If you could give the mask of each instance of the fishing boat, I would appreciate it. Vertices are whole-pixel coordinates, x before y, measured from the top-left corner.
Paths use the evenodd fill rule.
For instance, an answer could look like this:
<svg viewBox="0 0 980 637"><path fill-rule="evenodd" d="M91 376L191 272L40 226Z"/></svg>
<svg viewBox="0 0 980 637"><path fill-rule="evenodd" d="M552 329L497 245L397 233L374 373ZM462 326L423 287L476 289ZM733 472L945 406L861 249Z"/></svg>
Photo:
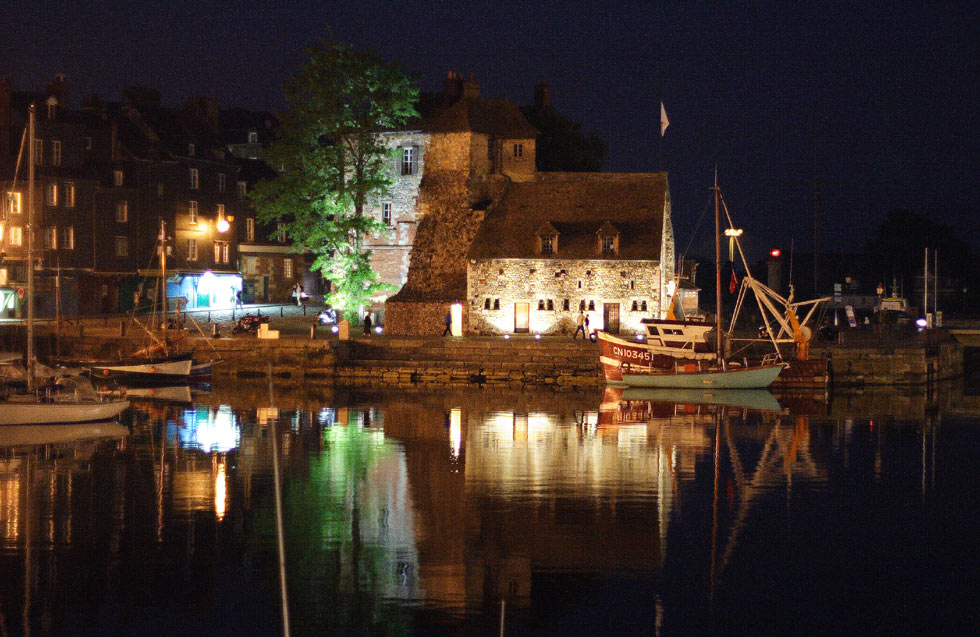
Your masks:
<svg viewBox="0 0 980 637"><path fill-rule="evenodd" d="M606 382L613 385L654 388L681 388L754 389L770 387L786 366L777 351L756 361L727 359L723 356L721 315L720 254L720 191L716 177L714 187L716 267L716 322L712 324L700 321L679 321L670 316L660 319L648 319L643 323L647 329L645 342L632 341L601 331L597 333L600 349L600 363ZM705 339L711 329L717 334L717 345L713 350Z"/></svg>
<svg viewBox="0 0 980 637"><path fill-rule="evenodd" d="M129 406L129 401L115 396L96 393L87 379L74 377L47 379L44 387L38 387L37 371L38 367L34 351L34 267L28 267L25 299L27 310L27 347L24 374L26 382L26 391L12 391L0 398L0 425L26 425L83 423L113 419ZM33 263L34 191L34 143L27 144L29 149L28 166L28 184L27 263ZM27 129L24 139L34 139L35 106L31 104ZM6 364L15 365L20 362L9 356L3 359Z"/></svg>

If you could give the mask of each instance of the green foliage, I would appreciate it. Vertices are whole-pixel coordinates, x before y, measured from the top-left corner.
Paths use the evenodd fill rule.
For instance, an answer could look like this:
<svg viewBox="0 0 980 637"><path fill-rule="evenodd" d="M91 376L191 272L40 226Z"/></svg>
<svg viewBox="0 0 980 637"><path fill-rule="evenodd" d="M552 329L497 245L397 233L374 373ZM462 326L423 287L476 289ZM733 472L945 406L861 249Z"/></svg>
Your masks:
<svg viewBox="0 0 980 637"><path fill-rule="evenodd" d="M521 109L528 121L541 132L536 145L536 167L538 171L549 172L600 172L607 150L606 143L600 138L593 134L586 136L582 131L582 124L568 118L550 106L541 106L525 107Z"/></svg>
<svg viewBox="0 0 980 637"><path fill-rule="evenodd" d="M315 255L314 267L333 283L336 290L327 300L342 310L348 318L357 319L358 306L368 303L372 295L390 287L377 282L377 275L370 269L370 252L362 251L363 236L368 233L387 231L382 221L364 215L365 203L383 196L392 185L391 154L379 132L401 128L416 114L415 105L419 94L411 78L396 65L389 64L371 51L358 51L344 44L333 44L325 48L310 48L306 52L310 59L284 87L289 110L280 116L281 125L276 141L265 151L265 159L280 172L276 179L258 183L250 194L261 222L284 222L286 237L300 250L307 249Z"/></svg>

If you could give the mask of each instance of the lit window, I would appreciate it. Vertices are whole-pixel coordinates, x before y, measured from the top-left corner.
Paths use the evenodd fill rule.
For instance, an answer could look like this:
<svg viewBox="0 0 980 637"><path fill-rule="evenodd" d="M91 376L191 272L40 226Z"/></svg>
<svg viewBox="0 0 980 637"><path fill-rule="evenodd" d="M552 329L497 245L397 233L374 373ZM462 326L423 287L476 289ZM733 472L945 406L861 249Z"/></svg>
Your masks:
<svg viewBox="0 0 980 637"><path fill-rule="evenodd" d="M62 249L68 250L72 250L75 248L74 241L74 230L73 226L62 226L61 233L60 245Z"/></svg>
<svg viewBox="0 0 980 637"><path fill-rule="evenodd" d="M404 147L402 150L401 175L411 175L415 174L417 166L417 155L415 147Z"/></svg>
<svg viewBox="0 0 980 637"><path fill-rule="evenodd" d="M114 186L122 186L124 179L124 174L122 170L114 170L113 175L113 182Z"/></svg>
<svg viewBox="0 0 980 637"><path fill-rule="evenodd" d="M523 143L513 143L513 158L518 159L523 158Z"/></svg>
<svg viewBox="0 0 980 637"><path fill-rule="evenodd" d="M22 214L22 201L20 192L15 192L9 191L6 193L7 209L11 214Z"/></svg>
<svg viewBox="0 0 980 637"><path fill-rule="evenodd" d="M554 241L555 237L552 235L543 235L540 237L541 241L541 254L554 254Z"/></svg>
<svg viewBox="0 0 980 637"><path fill-rule="evenodd" d="M607 255L615 255L615 237L611 236L602 236L601 239L601 246L602 254Z"/></svg>
<svg viewBox="0 0 980 637"><path fill-rule="evenodd" d="M23 232L22 227L18 226L13 226L9 228L9 246L22 246L23 242Z"/></svg>
<svg viewBox="0 0 980 637"><path fill-rule="evenodd" d="M122 236L117 236L114 238L115 254L116 257L124 257L128 256L128 246L129 244L128 237Z"/></svg>
<svg viewBox="0 0 980 637"><path fill-rule="evenodd" d="M276 238L279 243L286 243L286 227L285 229L286 224L282 223L277 224Z"/></svg>
<svg viewBox="0 0 980 637"><path fill-rule="evenodd" d="M293 275L293 261L289 258L285 258L283 261L283 266L284 278L288 279L292 279Z"/></svg>
<svg viewBox="0 0 980 637"><path fill-rule="evenodd" d="M57 227L53 226L43 228L43 238L44 248L50 250L57 249Z"/></svg>
<svg viewBox="0 0 980 637"><path fill-rule="evenodd" d="M222 247L221 262L226 264L229 263L230 251L230 244L227 242L223 242Z"/></svg>
<svg viewBox="0 0 980 637"><path fill-rule="evenodd" d="M382 221L386 226L390 226L392 221L392 203L382 203Z"/></svg>
<svg viewBox="0 0 980 637"><path fill-rule="evenodd" d="M254 241L255 233L255 218L246 218L246 241Z"/></svg>
<svg viewBox="0 0 980 637"><path fill-rule="evenodd" d="M51 166L61 166L62 157L61 153L62 149L61 142L60 140L52 140L52 145Z"/></svg>
<svg viewBox="0 0 980 637"><path fill-rule="evenodd" d="M52 97L48 99L47 106L47 115L48 119L55 119L57 110L57 100Z"/></svg>
<svg viewBox="0 0 980 637"><path fill-rule="evenodd" d="M245 198L247 194L247 183L244 181L238 181L237 184L238 196L241 198Z"/></svg>
<svg viewBox="0 0 980 637"><path fill-rule="evenodd" d="M198 259L198 255L197 240L193 238L189 238L187 241L187 256L188 260L192 261L196 261Z"/></svg>
<svg viewBox="0 0 980 637"><path fill-rule="evenodd" d="M46 184L46 201L47 205L52 206L56 206L58 202L57 189L57 185L53 183Z"/></svg>
<svg viewBox="0 0 980 637"><path fill-rule="evenodd" d="M199 172L197 168L189 168L190 188L193 189L199 189Z"/></svg>
<svg viewBox="0 0 980 637"><path fill-rule="evenodd" d="M43 141L40 139L34 139L34 161L35 165L43 165Z"/></svg>
<svg viewBox="0 0 980 637"><path fill-rule="evenodd" d="M257 132L251 130L248 134L248 143L253 144L258 142L258 137Z"/></svg>
<svg viewBox="0 0 980 637"><path fill-rule="evenodd" d="M116 222L120 223L124 223L128 222L128 201L123 200L116 203L116 211L115 216Z"/></svg>
<svg viewBox="0 0 980 637"><path fill-rule="evenodd" d="M229 255L230 251L228 242L216 241L214 244L214 261L217 263L229 263Z"/></svg>
<svg viewBox="0 0 980 637"><path fill-rule="evenodd" d="M198 202L195 200L190 200L188 203L189 224L198 224Z"/></svg>
<svg viewBox="0 0 980 637"><path fill-rule="evenodd" d="M218 173L218 188L219 192L224 192L226 185L226 175L222 173Z"/></svg>
<svg viewBox="0 0 980 637"><path fill-rule="evenodd" d="M66 182L64 185L64 203L66 207L75 207L75 187L73 182Z"/></svg>
<svg viewBox="0 0 980 637"><path fill-rule="evenodd" d="M217 219L219 220L224 219L225 215L225 205L223 204L217 204Z"/></svg>

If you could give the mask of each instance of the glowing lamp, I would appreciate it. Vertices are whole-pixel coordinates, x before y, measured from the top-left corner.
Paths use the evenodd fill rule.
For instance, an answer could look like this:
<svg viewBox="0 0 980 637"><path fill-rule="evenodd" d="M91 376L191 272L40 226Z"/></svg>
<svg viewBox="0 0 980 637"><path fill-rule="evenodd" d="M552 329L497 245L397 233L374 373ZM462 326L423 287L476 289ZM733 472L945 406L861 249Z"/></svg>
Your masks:
<svg viewBox="0 0 980 637"><path fill-rule="evenodd" d="M377 334L381 334L383 332L383 328L380 326L376 326L374 329L374 330Z"/></svg>
<svg viewBox="0 0 980 637"><path fill-rule="evenodd" d="M535 333L534 336L535 340L540 340L541 336L541 334L539 333Z"/></svg>
<svg viewBox="0 0 980 637"><path fill-rule="evenodd" d="M924 328L927 326L927 322L926 318L918 318L916 321L916 325L920 328Z"/></svg>
<svg viewBox="0 0 980 637"><path fill-rule="evenodd" d="M331 332L335 334L339 332L339 328L337 325L333 325L331 328Z"/></svg>
<svg viewBox="0 0 980 637"><path fill-rule="evenodd" d="M504 334L503 336L504 340L508 340L510 339L510 335L508 334Z"/></svg>
<svg viewBox="0 0 980 637"><path fill-rule="evenodd" d="M780 258L782 253L780 248L772 248L769 253L770 257L774 258L775 259Z"/></svg>
<svg viewBox="0 0 980 637"><path fill-rule="evenodd" d="M639 341L643 341L644 339L644 335L641 333L637 333L636 336L636 340Z"/></svg>
<svg viewBox="0 0 980 637"><path fill-rule="evenodd" d="M224 218L220 218L216 224L216 228L219 233L224 233L228 231L230 227L229 222Z"/></svg>

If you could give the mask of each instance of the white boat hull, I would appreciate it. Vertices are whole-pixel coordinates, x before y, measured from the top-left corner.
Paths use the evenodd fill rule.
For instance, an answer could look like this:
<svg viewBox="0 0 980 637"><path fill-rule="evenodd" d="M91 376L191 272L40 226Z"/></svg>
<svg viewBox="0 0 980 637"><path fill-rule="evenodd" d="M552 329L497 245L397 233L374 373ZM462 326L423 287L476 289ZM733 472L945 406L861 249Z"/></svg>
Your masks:
<svg viewBox="0 0 980 637"><path fill-rule="evenodd" d="M622 373L622 381L609 381L614 385L622 385L630 387L699 389L706 388L729 389L756 389L769 387L775 380L783 369L782 365L773 365L714 371L649 373Z"/></svg>
<svg viewBox="0 0 980 637"><path fill-rule="evenodd" d="M24 425L80 423L110 420L115 418L130 405L129 400L123 400L100 402L39 402L35 400L22 400L14 398L0 402L0 425Z"/></svg>
<svg viewBox="0 0 980 637"><path fill-rule="evenodd" d="M91 367L95 374L104 376L135 375L143 375L148 377L163 376L189 376L194 361L188 358L183 360L164 361L152 363L124 364L114 365L95 365Z"/></svg>

